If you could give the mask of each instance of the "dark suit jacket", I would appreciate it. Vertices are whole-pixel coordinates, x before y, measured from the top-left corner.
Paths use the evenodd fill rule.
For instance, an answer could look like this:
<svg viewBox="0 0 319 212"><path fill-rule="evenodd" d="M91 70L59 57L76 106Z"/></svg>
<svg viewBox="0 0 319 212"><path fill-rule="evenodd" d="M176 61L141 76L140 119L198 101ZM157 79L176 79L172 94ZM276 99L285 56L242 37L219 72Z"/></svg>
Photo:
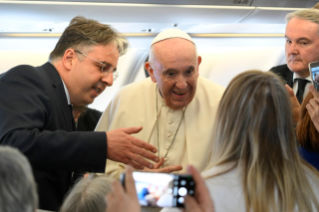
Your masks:
<svg viewBox="0 0 319 212"><path fill-rule="evenodd" d="M94 109L88 108L87 107L87 111L83 114L81 114L77 121L76 127L77 129L77 131L94 131L97 124L102 114L103 113L99 111ZM84 175L87 172L83 171L81 172L77 172L73 173L73 179L72 186L77 182L82 179Z"/></svg>
<svg viewBox="0 0 319 212"><path fill-rule="evenodd" d="M39 208L47 210L58 210L62 203L64 197L69 189L72 171L104 172L106 160L106 153L107 149L106 140L106 134L103 132L73 132L71 112L68 105L65 90L60 76L54 66L49 63L47 63L42 66L37 68L25 65L19 66L12 69L0 76L0 145L9 145L18 148L29 159L38 188L39 200Z"/></svg>
<svg viewBox="0 0 319 212"><path fill-rule="evenodd" d="M87 111L82 115L82 113L78 119L77 124L77 130L80 131L94 131L97 124L102 114L103 113L99 111L94 109L88 108L87 107Z"/></svg>
<svg viewBox="0 0 319 212"><path fill-rule="evenodd" d="M270 72L271 71L279 76L285 84L288 84L292 89L293 87L293 72L288 68L287 64L282 65L271 68Z"/></svg>
<svg viewBox="0 0 319 212"><path fill-rule="evenodd" d="M319 153L315 152L317 151L312 151L308 150L303 147L299 147L298 149L300 154L302 157L304 159L310 164L314 167L319 171Z"/></svg>

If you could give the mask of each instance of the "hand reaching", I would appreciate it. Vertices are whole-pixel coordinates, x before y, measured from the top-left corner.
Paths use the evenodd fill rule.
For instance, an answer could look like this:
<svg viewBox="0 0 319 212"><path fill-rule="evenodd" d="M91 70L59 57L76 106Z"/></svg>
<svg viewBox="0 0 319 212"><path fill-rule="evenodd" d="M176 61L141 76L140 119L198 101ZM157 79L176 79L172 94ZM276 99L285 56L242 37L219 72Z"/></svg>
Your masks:
<svg viewBox="0 0 319 212"><path fill-rule="evenodd" d="M148 172L166 173L170 173L175 171L179 171L183 169L184 168L180 165L176 165L168 166L163 168L159 168L163 165L164 161L164 157L162 157L159 162L154 164L154 168L152 169L146 168L146 167L142 170Z"/></svg>
<svg viewBox="0 0 319 212"><path fill-rule="evenodd" d="M156 148L148 143L141 140L130 135L136 133L142 130L142 127L131 127L129 128L123 128L114 130L107 132L107 157L112 160L124 163L132 166L137 169L143 169L144 167L153 168L154 166L153 164L144 159L145 158L149 159L155 162L159 162L159 158L153 154L157 152Z"/></svg>

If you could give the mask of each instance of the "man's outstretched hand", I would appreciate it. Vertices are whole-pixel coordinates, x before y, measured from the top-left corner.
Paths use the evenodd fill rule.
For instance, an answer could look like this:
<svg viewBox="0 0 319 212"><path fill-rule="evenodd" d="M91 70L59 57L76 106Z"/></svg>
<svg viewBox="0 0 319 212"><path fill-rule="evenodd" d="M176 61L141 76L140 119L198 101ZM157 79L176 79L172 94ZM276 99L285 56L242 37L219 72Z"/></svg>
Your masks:
<svg viewBox="0 0 319 212"><path fill-rule="evenodd" d="M145 167L152 169L154 165L146 160L145 158L149 159L155 162L160 162L159 158L153 154L157 152L156 148L148 143L141 140L130 135L136 133L142 130L142 127L130 127L128 128L123 128L117 129L107 132L107 157L112 160L120 162L131 166L137 169L142 169Z"/></svg>

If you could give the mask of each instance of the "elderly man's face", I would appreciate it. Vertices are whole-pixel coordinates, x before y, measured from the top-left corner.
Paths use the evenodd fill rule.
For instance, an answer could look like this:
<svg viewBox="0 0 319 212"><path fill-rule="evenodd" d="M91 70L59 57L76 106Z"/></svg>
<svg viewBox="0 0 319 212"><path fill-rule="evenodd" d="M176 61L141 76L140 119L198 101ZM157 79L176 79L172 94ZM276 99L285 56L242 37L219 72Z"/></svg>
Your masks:
<svg viewBox="0 0 319 212"><path fill-rule="evenodd" d="M308 76L309 74L308 64L311 62L318 61L319 59L319 38L318 33L319 25L310 21L297 18L292 18L288 23L286 27L286 31L285 35L286 39L285 51L286 55L286 61L288 66L290 70L294 72L300 77L304 78Z"/></svg>
<svg viewBox="0 0 319 212"><path fill-rule="evenodd" d="M198 75L198 67L201 61L201 57L198 57L196 53L196 49L193 43L187 40L179 38L172 38L157 43L153 45L152 49L154 57L154 60L145 64L146 69L149 71L152 81L157 83L159 91L168 107L174 110L180 109L188 105L192 100L195 95Z"/></svg>

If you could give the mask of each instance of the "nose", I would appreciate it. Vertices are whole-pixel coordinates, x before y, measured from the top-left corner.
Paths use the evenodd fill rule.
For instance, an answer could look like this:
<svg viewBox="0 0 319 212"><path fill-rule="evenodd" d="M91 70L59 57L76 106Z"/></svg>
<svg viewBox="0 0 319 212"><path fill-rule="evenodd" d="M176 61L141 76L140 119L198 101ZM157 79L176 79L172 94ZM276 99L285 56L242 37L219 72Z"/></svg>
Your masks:
<svg viewBox="0 0 319 212"><path fill-rule="evenodd" d="M177 79L176 83L175 84L175 85L178 89L183 90L187 88L187 82L186 80L183 76L179 76Z"/></svg>
<svg viewBox="0 0 319 212"><path fill-rule="evenodd" d="M103 74L101 80L105 85L106 83L106 86L112 86L113 84L113 72L107 72Z"/></svg>
<svg viewBox="0 0 319 212"><path fill-rule="evenodd" d="M287 50L288 55L292 54L293 55L298 54L298 48L296 44L296 43L293 42L291 43L287 46L286 52Z"/></svg>

